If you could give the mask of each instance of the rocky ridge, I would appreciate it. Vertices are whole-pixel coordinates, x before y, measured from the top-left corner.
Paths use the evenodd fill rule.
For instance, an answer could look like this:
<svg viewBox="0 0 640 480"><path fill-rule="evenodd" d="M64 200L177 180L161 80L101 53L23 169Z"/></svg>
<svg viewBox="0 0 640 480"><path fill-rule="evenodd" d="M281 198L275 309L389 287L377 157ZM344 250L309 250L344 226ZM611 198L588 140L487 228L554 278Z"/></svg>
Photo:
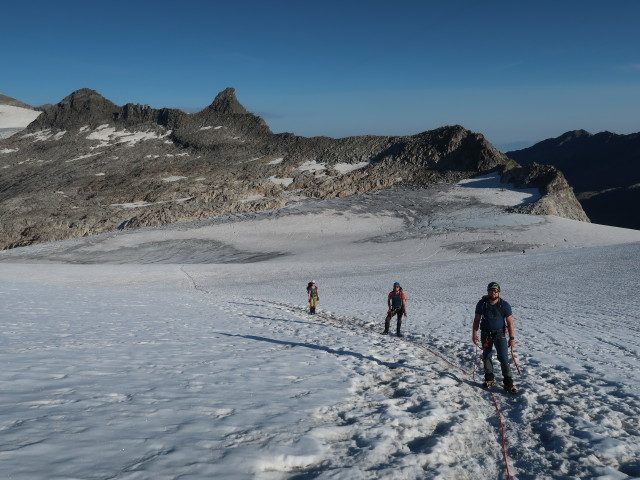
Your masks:
<svg viewBox="0 0 640 480"><path fill-rule="evenodd" d="M621 135L609 132L592 134L584 130L578 130L565 133L559 137L545 140L525 149L507 152L509 157L524 165L530 165L536 162L549 164L561 170L575 190L577 198L585 211L594 222L626 228L640 229L640 218L635 211L634 207L640 204L640 133Z"/></svg>
<svg viewBox="0 0 640 480"><path fill-rule="evenodd" d="M57 104L42 107L43 113L22 132L0 141L0 247L5 249L43 242L86 236L116 229L158 225L228 214L273 209L303 198L332 198L368 192L396 185L424 186L438 182L450 182L492 171L502 171L505 179L525 187L536 186L544 195L536 203L523 207L532 213L557 215L579 220L588 220L561 173L551 167L522 167L489 144L483 136L458 126L449 126L411 136L362 136L337 139L325 137L302 138L289 133L273 134L263 119L247 111L237 100L234 89L229 88L218 94L211 105L196 114L188 114L178 110L131 104L118 106L91 89L77 90Z"/></svg>

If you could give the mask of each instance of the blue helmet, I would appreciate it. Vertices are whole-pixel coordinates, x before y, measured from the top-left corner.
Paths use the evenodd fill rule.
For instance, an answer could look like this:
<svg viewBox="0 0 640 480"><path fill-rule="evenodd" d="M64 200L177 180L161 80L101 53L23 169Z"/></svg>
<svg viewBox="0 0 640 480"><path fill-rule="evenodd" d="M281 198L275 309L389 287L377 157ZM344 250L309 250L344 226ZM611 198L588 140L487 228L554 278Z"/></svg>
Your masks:
<svg viewBox="0 0 640 480"><path fill-rule="evenodd" d="M395 286L399 287L401 286L399 282L395 282L393 285L393 287L397 287Z"/></svg>

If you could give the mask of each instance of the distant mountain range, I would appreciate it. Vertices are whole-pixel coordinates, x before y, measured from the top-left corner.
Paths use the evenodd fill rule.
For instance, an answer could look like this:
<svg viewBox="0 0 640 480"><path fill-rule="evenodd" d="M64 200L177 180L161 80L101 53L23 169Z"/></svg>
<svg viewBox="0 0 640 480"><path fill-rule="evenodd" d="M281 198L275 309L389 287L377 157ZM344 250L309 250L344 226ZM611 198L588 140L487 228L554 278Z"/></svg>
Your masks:
<svg viewBox="0 0 640 480"><path fill-rule="evenodd" d="M530 165L534 163L553 165L562 171L588 216L595 223L635 229L640 229L640 216L637 211L640 206L640 133L621 135L608 132L593 134L583 130L576 130L564 134L556 138L545 140L525 149L507 152L508 156L523 165Z"/></svg>
<svg viewBox="0 0 640 480"><path fill-rule="evenodd" d="M193 115L174 109L157 109L138 104L116 105L91 89L79 89L55 105L40 106L42 112L24 130L0 142L0 248L11 248L36 243L91 235L114 229L157 225L229 214L278 208L302 198L330 198L370 192L395 185L427 186L439 182L453 182L490 171L503 171L503 180L521 187L537 187L543 196L535 202L519 207L518 212L556 215L578 220L589 221L559 170L548 166L522 167L489 144L483 136L458 126L448 126L410 136L365 136L336 139L324 137L303 138L289 133L274 134L262 119L244 109L231 87L219 93L210 106Z"/></svg>

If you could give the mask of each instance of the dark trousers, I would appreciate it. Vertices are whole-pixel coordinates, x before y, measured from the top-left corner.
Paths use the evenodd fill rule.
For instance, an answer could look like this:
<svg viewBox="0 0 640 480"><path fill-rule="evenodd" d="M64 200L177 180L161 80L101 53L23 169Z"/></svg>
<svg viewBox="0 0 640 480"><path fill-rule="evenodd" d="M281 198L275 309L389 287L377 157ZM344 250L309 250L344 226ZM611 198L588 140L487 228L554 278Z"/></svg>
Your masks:
<svg viewBox="0 0 640 480"><path fill-rule="evenodd" d="M503 382L506 387L513 387L513 378L509 363L508 344L504 331L500 330L494 331L487 331L483 330L481 333L481 340L483 347L483 354L482 352L485 380L490 381L495 380L492 358L492 352L494 345L496 348L497 356L500 363L503 378Z"/></svg>
<svg viewBox="0 0 640 480"><path fill-rule="evenodd" d="M397 327L396 332L400 334L401 325L402 323L403 311L401 307L399 308L393 308L389 311L385 320L385 328L384 333L388 333L390 325L391 320L394 315L397 315Z"/></svg>

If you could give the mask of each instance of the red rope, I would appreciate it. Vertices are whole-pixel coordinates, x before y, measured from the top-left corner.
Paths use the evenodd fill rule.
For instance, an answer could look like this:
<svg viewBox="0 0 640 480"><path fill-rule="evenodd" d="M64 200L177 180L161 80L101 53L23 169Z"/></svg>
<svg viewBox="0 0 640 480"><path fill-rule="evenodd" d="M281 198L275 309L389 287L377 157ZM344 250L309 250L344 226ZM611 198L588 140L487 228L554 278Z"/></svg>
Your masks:
<svg viewBox="0 0 640 480"><path fill-rule="evenodd" d="M509 467L507 454L506 431L503 420L502 414L495 396L491 391L487 390L493 401L497 414L501 432L502 444L502 450L505 466L507 478L508 480L512 480ZM467 370L455 363L451 361L443 355L432 349L423 345L405 339L406 342L411 343L429 352L455 368L472 377L472 378L475 383L475 374L477 367L477 363L476 361L472 371ZM476 343L476 359L478 355L477 352L478 348Z"/></svg>
<svg viewBox="0 0 640 480"><path fill-rule="evenodd" d="M503 457L506 469L507 479L511 480L512 478L510 473L509 466L507 458L507 454L506 435L505 429L500 408L493 392L487 390L492 399L496 409L499 423L501 431L502 441L502 449Z"/></svg>
<svg viewBox="0 0 640 480"><path fill-rule="evenodd" d="M490 395L496 410L501 433L501 444L507 479L512 480L509 467L507 453L506 431L501 411L495 395L490 390L486 390L489 395ZM442 360L466 374L472 377L472 379L475 383L475 373L477 369L478 362L474 360L474 367L472 371L469 371L454 363L438 352L431 349L431 348L415 343L420 347L428 351ZM478 347L476 343L476 360L478 357Z"/></svg>

